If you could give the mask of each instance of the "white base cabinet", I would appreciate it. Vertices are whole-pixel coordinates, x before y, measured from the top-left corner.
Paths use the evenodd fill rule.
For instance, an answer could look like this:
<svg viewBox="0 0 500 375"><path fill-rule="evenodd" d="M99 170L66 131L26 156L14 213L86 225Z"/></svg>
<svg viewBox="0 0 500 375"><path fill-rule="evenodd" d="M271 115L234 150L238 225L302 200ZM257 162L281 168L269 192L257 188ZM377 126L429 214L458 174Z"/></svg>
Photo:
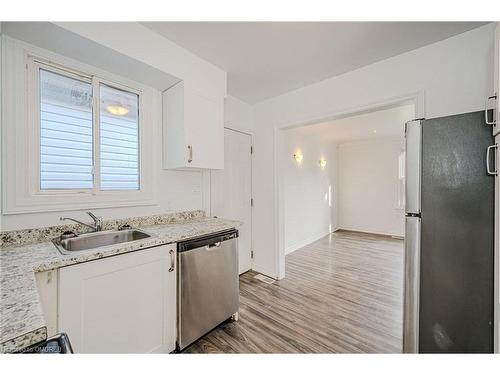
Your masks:
<svg viewBox="0 0 500 375"><path fill-rule="evenodd" d="M170 352L175 349L176 333L176 245L165 245L158 247L115 256L66 267L59 270L58 330L68 334L75 353L131 353Z"/></svg>

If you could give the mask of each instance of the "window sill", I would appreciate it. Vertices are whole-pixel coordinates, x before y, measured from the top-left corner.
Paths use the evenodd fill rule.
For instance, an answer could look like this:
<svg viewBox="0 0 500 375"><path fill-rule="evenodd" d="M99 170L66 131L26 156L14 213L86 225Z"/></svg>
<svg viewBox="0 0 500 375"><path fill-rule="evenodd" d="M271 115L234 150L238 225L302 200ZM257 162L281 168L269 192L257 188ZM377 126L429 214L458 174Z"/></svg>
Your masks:
<svg viewBox="0 0 500 375"><path fill-rule="evenodd" d="M107 194L103 194L98 196L83 194L40 195L34 195L24 202L17 202L17 204L7 204L3 207L2 214L7 215L24 214L31 213L46 212L67 211L83 209L110 208L144 206L151 206L159 204L150 194L142 193L142 197L137 194L133 196L126 194L120 197L111 197Z"/></svg>

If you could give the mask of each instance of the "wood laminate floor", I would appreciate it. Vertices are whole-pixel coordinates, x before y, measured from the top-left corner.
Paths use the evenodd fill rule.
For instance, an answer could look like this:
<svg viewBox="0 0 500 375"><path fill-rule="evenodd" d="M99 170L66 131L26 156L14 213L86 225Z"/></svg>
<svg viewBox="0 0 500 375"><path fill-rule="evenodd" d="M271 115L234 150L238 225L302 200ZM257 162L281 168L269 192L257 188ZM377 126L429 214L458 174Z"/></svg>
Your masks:
<svg viewBox="0 0 500 375"><path fill-rule="evenodd" d="M237 322L227 321L183 351L187 353L400 353L402 349L403 251L403 241L381 236L343 231L338 231L296 251L286 257L286 278L270 285L253 278L257 273L250 271L240 276L240 316Z"/></svg>

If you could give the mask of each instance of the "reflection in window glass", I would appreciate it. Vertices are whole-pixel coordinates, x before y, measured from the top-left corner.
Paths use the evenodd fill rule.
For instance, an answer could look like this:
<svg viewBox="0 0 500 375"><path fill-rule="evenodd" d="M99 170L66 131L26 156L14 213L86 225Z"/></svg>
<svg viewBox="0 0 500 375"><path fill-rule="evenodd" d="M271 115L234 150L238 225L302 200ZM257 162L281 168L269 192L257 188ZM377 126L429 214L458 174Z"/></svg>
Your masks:
<svg viewBox="0 0 500 375"><path fill-rule="evenodd" d="M137 94L121 90L102 84L100 84L100 184L102 190L112 190L139 189L139 115L138 108L139 98Z"/></svg>
<svg viewBox="0 0 500 375"><path fill-rule="evenodd" d="M91 189L93 185L93 137L92 114L92 87L90 83L42 69L40 69L40 154L40 189Z"/></svg>

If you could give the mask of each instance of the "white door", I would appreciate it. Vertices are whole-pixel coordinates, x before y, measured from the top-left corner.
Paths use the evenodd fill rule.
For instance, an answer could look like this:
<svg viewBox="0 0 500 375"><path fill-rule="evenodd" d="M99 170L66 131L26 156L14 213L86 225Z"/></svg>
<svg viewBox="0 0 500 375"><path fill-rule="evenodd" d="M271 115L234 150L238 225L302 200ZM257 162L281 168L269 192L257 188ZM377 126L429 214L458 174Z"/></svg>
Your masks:
<svg viewBox="0 0 500 375"><path fill-rule="evenodd" d="M240 274L251 269L251 248L252 244L251 233L252 229L251 186L251 135L225 128L224 133L225 144L224 161L224 170L213 170L211 173L211 211L213 216L241 221L243 224L239 229L239 272Z"/></svg>

